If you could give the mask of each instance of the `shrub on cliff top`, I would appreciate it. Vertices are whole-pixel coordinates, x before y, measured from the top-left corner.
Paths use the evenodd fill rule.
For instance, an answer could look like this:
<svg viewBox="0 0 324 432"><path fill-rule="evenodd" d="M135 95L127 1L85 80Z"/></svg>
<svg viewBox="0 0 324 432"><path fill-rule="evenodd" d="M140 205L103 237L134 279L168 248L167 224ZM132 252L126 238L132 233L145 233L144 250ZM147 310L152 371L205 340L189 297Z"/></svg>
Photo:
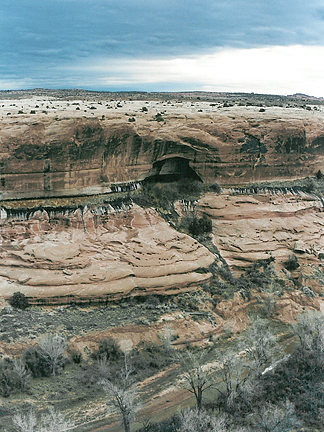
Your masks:
<svg viewBox="0 0 324 432"><path fill-rule="evenodd" d="M18 309L25 310L29 305L28 299L26 297L23 293L19 292L15 292L11 297L9 300L9 304L13 307Z"/></svg>
<svg viewBox="0 0 324 432"><path fill-rule="evenodd" d="M218 182L215 182L209 186L209 190L213 192L220 194L222 190L221 187Z"/></svg>

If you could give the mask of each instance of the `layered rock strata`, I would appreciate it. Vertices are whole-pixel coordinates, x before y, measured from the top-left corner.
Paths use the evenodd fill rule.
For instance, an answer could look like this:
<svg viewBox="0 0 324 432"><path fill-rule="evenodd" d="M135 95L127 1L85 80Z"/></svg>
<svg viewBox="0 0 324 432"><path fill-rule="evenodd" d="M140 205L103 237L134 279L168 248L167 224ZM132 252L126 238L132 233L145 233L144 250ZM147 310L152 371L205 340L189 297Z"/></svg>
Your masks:
<svg viewBox="0 0 324 432"><path fill-rule="evenodd" d="M296 178L315 174L318 169L324 170L324 119L322 107L311 109L270 107L262 112L256 107L223 107L205 102L123 101L68 101L46 99L42 100L35 99L21 100L14 104L11 100L3 101L0 110L0 198L7 199L81 195L108 193L127 184L136 189L136 182L149 178L156 180L178 177L184 175L211 183L216 179L222 184L234 184L271 179Z"/></svg>
<svg viewBox="0 0 324 432"><path fill-rule="evenodd" d="M229 192L221 195L208 194L203 197L200 202L201 209L213 219L213 227L214 241L223 256L233 270L241 270L248 265L260 259L266 259L272 256L276 259L275 264L279 275L284 276L285 269L283 265L293 252L304 267L321 266L324 255L324 214L322 202L318 197L303 193L294 194L290 192L273 194L265 193L250 195L240 195Z"/></svg>
<svg viewBox="0 0 324 432"><path fill-rule="evenodd" d="M27 220L7 219L4 214L0 226L0 275L1 295L7 299L15 292L20 291L30 298L31 303L54 303L115 300L128 296L156 294L173 294L192 289L212 278L207 268L214 262L215 258L206 248L190 237L173 230L153 209L145 210L135 205L131 208L117 212L111 207L91 208L58 214L52 219L46 211L37 211L31 214Z"/></svg>

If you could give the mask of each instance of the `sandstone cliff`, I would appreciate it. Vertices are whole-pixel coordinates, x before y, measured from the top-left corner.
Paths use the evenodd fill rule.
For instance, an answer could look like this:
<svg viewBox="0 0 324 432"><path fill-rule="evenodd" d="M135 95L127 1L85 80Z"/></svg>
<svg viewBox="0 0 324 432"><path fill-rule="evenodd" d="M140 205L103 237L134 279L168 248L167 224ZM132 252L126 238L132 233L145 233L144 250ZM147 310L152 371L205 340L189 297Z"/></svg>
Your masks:
<svg viewBox="0 0 324 432"><path fill-rule="evenodd" d="M223 107L205 102L195 102L129 101L66 102L47 99L42 101L35 99L20 100L14 104L4 100L0 109L0 192L2 199L7 199L104 193L113 191L123 183L136 182L147 178L160 179L182 175L190 176L211 183L216 180L223 184L237 184L260 180L304 177L324 168L324 120L322 108L312 109L269 107L262 113L258 107Z"/></svg>
<svg viewBox="0 0 324 432"><path fill-rule="evenodd" d="M3 216L0 226L0 275L1 295L7 299L15 292L20 291L30 298L31 303L55 303L101 301L115 300L124 297L154 294L176 294L182 291L189 291L211 278L208 268L216 259L207 249L190 237L174 230L152 209L145 210L135 205L131 208L118 211L111 206L92 207L84 210L65 211L50 215L45 211L34 211L27 220L20 214L13 218Z"/></svg>

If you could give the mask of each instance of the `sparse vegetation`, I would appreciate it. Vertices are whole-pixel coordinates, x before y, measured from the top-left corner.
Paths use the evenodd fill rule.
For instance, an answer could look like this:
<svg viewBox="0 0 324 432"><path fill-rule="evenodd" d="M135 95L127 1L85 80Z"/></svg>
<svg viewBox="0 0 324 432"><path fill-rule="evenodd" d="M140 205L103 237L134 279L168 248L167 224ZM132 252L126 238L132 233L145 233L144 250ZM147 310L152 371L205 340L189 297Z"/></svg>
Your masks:
<svg viewBox="0 0 324 432"><path fill-rule="evenodd" d="M198 414L201 410L203 401L203 396L206 391L213 386L214 383L212 379L213 368L204 368L204 352L194 353L188 350L187 351L181 352L176 353L176 360L180 362L183 371L183 375L184 387L195 396L196 404Z"/></svg>
<svg viewBox="0 0 324 432"><path fill-rule="evenodd" d="M222 430L227 431L237 427L247 427L251 430L281 430L279 425L319 425L321 412L324 407L324 395L322 390L323 344L323 316L318 313L307 313L302 315L290 329L300 343L290 356L285 358L278 348L278 341L270 331L270 321L256 318L246 332L240 335L239 340L224 344L222 339L210 344L208 349L191 349L173 351L172 343L164 344L162 335L160 344L143 343L128 352L127 358L113 339L103 339L91 356L82 359L82 368L79 351L68 350L69 356L78 360L68 366L82 375L77 384L81 393L85 388L91 394L96 394L103 389L109 402L120 414L125 431L129 431L139 407L139 396L136 390L136 383L169 367L174 360L178 368L178 376L187 389L194 394L198 411L185 411L160 424L148 423L141 431L191 431L190 426L197 428L204 427L206 431ZM11 394L35 388L30 375L34 377L44 376L44 384L53 373L53 364L48 357L40 354L39 350L44 344L40 338L38 346L28 348L22 358L2 360L0 367L0 388L2 397L7 397ZM54 346L53 341L58 335L44 335L45 345ZM37 425L43 424L46 418L32 413ZM61 348L58 357L62 366L62 349L67 345L65 340L58 344ZM150 300L148 306L161 305L162 299L158 302ZM270 364L274 368L271 373L262 373ZM21 424L29 419L28 414L21 415ZM62 374L52 381L54 388L56 380L65 380ZM205 405L204 392L208 392L208 404ZM201 304L205 304L208 294L202 291L201 295L206 297ZM196 296L192 306L198 304ZM55 367L56 375L59 367ZM184 307L188 310L187 302Z"/></svg>
<svg viewBox="0 0 324 432"><path fill-rule="evenodd" d="M46 334L40 338L37 348L39 355L49 366L51 373L54 377L58 372L64 365L64 359L63 355L66 349L66 338L57 334Z"/></svg>
<svg viewBox="0 0 324 432"><path fill-rule="evenodd" d="M212 230L212 220L205 214L204 213L202 217L199 217L193 214L189 214L183 218L182 219L180 223L181 228L185 229L187 231L192 235L194 236L198 236L206 233L210 233Z"/></svg>
<svg viewBox="0 0 324 432"><path fill-rule="evenodd" d="M209 190L218 194L221 193L222 189L218 182L215 182L210 185L209 186Z"/></svg>
<svg viewBox="0 0 324 432"><path fill-rule="evenodd" d="M183 200L193 201L198 200L202 191L202 186L201 182L188 179L184 179L182 180L170 183L148 183L143 186L141 193L133 197L134 202L144 207L154 207L158 210L162 211L162 213L168 212L170 213L174 212L174 201Z"/></svg>
<svg viewBox="0 0 324 432"><path fill-rule="evenodd" d="M114 379L110 378L103 378L100 382L107 396L107 405L112 407L119 412L120 416L121 416L125 432L130 432L138 410L140 406L137 400L137 393L132 376L133 370L128 364L126 353L125 356L124 367L119 371Z"/></svg>
<svg viewBox="0 0 324 432"><path fill-rule="evenodd" d="M160 122L164 122L163 112L160 113L159 111L155 116L154 119L155 121Z"/></svg>
<svg viewBox="0 0 324 432"><path fill-rule="evenodd" d="M29 306L29 302L25 295L23 293L19 292L15 292L10 298L8 302L12 307L24 310Z"/></svg>
<svg viewBox="0 0 324 432"><path fill-rule="evenodd" d="M113 362L121 359L123 355L122 351L121 350L116 341L110 338L108 339L104 339L99 342L98 350L92 353L92 357L97 360L103 359L103 358L107 359L107 361Z"/></svg>
<svg viewBox="0 0 324 432"><path fill-rule="evenodd" d="M63 414L51 406L48 414L42 414L39 419L36 413L32 410L26 413L18 413L13 416L12 422L17 432L66 432L74 428L74 423L70 421L65 419Z"/></svg>
<svg viewBox="0 0 324 432"><path fill-rule="evenodd" d="M169 389L163 388L163 373L168 373L169 386L178 386L179 382L194 395L196 408L182 411L159 424L147 423L141 432L220 432L240 430L275 432L295 430L301 427L321 427L324 406L323 379L323 318L317 314L300 316L288 334L285 325L276 321L280 298L286 287L274 270L274 257L258 261L245 268L240 277L232 272L217 250L208 234L212 231L212 220L197 207L197 201L203 191L222 192L218 182L206 187L200 182L187 179L170 183L146 183L141 191L127 198L146 207L154 207L175 227L203 242L217 257L217 262L208 269L197 269L197 274L209 271L213 274L213 281L200 287L195 285L190 292L172 296L153 295L145 298L140 296L111 303L105 308L69 306L57 309L38 321L39 314L34 309L23 312L28 306L28 301L22 293L15 293L8 303L15 309L1 314L1 340L5 347L12 346L17 334L24 343L29 337L35 345L26 348L22 357L9 358L3 357L0 361L0 395L8 401L14 394L20 409L23 405L21 393L25 392L43 404L53 400L58 405L76 406L88 398L95 405L98 395L119 412L125 431L130 431L145 391L141 383L150 376L159 375L159 381L151 379L157 388L150 394L151 400ZM188 320L188 339L181 338L175 355L178 333L164 329L153 342L140 342L125 355L116 339L106 337L98 342L98 335L84 348L71 340L71 346L79 347L66 350L69 360L64 356L68 340L77 334L96 333L114 334L106 329L136 324L143 326L144 331L164 325L168 319L176 329L177 320ZM19 432L25 429L64 431L74 426L53 410L45 419L41 412L29 411L15 416L3 403L0 408L0 417L13 419L13 426ZM236 296L250 314L257 317L248 329L238 337L225 309L214 310L219 302L232 297L237 291L240 295ZM324 190L321 170L313 177L293 185L291 190L317 194ZM286 356L278 347L283 342L272 335L270 329L275 322L285 336L294 342L289 344L290 355ZM317 295L310 287L300 285L300 296L307 304ZM286 270L293 271L299 268L298 258L292 254L284 264ZM181 219L175 211L174 201L180 201L187 215ZM164 123L165 112L160 112L152 120ZM189 323L199 327L200 340L191 329ZM204 348L188 347L192 340L200 344L205 344ZM28 334L28 323L38 323ZM50 419L61 419L62 429ZM254 193L263 187L259 184L251 187ZM219 337L219 322L225 330ZM59 322L60 334L43 332L55 332ZM213 325L209 335L204 328ZM226 100L221 106L232 106ZM103 174L100 181L109 182ZM127 121L135 122L132 115ZM249 308L249 302L253 303L253 310ZM144 106L141 112L149 112ZM291 347L298 342L297 349ZM216 315L217 323L212 320ZM59 373L64 366L64 373Z"/></svg>
<svg viewBox="0 0 324 432"><path fill-rule="evenodd" d="M296 270L299 266L298 260L295 254L291 254L286 262L284 262L284 266L287 270L292 271Z"/></svg>

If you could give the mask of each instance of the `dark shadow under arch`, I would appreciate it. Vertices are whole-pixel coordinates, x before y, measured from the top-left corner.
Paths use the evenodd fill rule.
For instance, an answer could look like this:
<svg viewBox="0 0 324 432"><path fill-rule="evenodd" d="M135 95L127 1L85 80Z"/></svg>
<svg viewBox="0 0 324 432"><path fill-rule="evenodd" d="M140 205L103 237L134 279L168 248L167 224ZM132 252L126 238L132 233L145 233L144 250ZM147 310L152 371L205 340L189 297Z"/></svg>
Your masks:
<svg viewBox="0 0 324 432"><path fill-rule="evenodd" d="M189 160L181 157L176 156L155 162L152 169L147 176L144 181L147 182L167 182L178 181L186 178L194 181L198 181L202 182L201 178L196 172L189 164Z"/></svg>

